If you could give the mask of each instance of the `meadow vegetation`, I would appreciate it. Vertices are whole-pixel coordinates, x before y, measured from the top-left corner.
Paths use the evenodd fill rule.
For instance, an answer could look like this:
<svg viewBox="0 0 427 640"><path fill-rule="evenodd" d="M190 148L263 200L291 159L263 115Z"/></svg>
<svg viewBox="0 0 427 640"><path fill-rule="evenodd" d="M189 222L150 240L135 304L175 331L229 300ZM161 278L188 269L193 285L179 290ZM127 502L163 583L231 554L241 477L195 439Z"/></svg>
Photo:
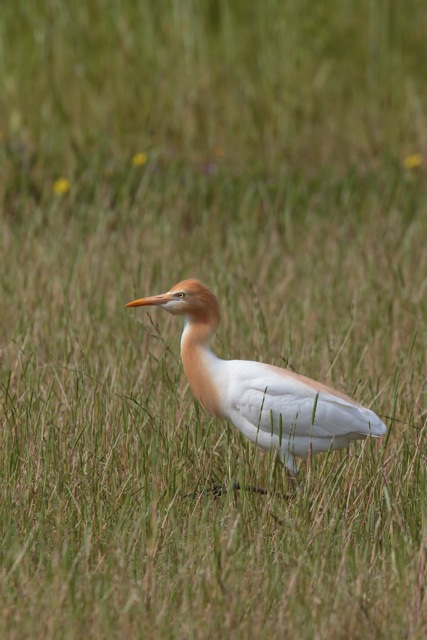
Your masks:
<svg viewBox="0 0 427 640"><path fill-rule="evenodd" d="M427 545L426 381L427 377L427 89L427 5L421 1L371 0L311 3L304 0L102 1L17 0L3 3L0 19L0 290L0 638L358 638L419 639L427 637L426 555ZM276 458L247 443L231 426L209 418L193 399L179 361L180 320L159 311L125 311L124 304L135 297L162 292L184 277L200 277L217 293L224 320L212 347L222 357L257 359L285 366L345 391L380 414L390 428L382 442L356 443L350 450L319 456L299 470L305 488L287 500L288 478ZM231 488L233 481L269 487L269 497L230 490L216 500L208 491L215 482Z"/></svg>

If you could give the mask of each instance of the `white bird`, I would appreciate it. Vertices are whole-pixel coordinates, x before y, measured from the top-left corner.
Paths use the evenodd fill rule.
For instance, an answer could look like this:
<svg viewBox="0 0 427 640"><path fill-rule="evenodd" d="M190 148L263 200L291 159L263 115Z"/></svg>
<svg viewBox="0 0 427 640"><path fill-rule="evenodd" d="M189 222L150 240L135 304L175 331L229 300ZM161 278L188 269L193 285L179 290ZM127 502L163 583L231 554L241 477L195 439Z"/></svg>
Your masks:
<svg viewBox="0 0 427 640"><path fill-rule="evenodd" d="M377 437L386 434L386 426L374 412L362 406L347 396L323 384L279 367L254 361L224 360L217 357L210 348L210 341L220 322L220 308L216 297L208 287L194 278L180 282L165 293L132 301L125 307L160 306L171 314L184 316L184 328L181 341L181 355L186 376L196 398L210 414L229 421L245 436L265 450L276 449L281 460L294 477L298 474L294 456L306 458L311 450L312 454L346 447L351 441L372 436Z"/></svg>

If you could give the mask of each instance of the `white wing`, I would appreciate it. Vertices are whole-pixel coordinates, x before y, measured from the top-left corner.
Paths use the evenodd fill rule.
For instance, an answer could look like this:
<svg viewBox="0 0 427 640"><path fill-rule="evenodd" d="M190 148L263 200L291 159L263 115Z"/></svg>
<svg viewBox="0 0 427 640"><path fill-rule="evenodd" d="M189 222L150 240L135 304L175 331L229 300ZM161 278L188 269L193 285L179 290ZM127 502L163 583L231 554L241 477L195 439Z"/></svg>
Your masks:
<svg viewBox="0 0 427 640"><path fill-rule="evenodd" d="M295 454L301 456L307 455L308 443L312 443L313 453L327 450L331 445L334 449L346 446L350 440L371 436L379 436L385 433L386 427L374 412L359 405L348 397L325 386L281 368L250 361L227 361L226 365L227 373L227 390L225 388L227 412L226 416L241 432L264 448L268 448L273 445L286 449L290 449L289 441L292 440L292 449Z"/></svg>

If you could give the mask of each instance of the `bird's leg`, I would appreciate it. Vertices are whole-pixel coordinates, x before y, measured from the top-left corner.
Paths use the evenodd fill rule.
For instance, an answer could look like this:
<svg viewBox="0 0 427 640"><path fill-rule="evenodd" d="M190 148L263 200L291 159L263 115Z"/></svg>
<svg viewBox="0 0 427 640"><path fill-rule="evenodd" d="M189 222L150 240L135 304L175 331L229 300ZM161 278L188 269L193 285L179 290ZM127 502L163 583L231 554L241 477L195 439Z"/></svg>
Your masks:
<svg viewBox="0 0 427 640"><path fill-rule="evenodd" d="M195 491L191 493L185 494L184 498L190 497L197 498L204 494L211 494L216 499L227 493L227 486L218 483L214 483L211 487L201 491ZM260 494L265 495L269 494L268 490L264 488L257 487L250 485L242 487L238 481L233 481L232 487L231 487L233 491L246 491L255 492Z"/></svg>
<svg viewBox="0 0 427 640"><path fill-rule="evenodd" d="M236 492L239 491L244 491L253 493L257 493L261 495L272 496L283 498L287 498L290 496L285 496L279 492L271 491L263 487L259 487L254 485L242 485L237 481L233 481L232 490ZM212 493L216 499L225 493L226 493L226 488L222 485L218 484L214 484L209 491L209 493Z"/></svg>
<svg viewBox="0 0 427 640"><path fill-rule="evenodd" d="M241 486L238 481L234 481L233 486L233 491L239 491L239 490L256 493L263 495L280 497L281 498L287 498L290 496L286 495L286 496L278 492L271 491L265 488L253 485L249 485Z"/></svg>
<svg viewBox="0 0 427 640"><path fill-rule="evenodd" d="M292 494L285 495L279 492L271 491L265 488L252 485L242 485L237 481L233 481L232 488L233 491L244 491L253 493L257 493L261 495L272 496L288 499ZM204 494L212 494L215 499L220 497L227 492L227 487L218 483L214 483L210 488L203 491L195 491L184 495L184 498L190 497L197 498Z"/></svg>

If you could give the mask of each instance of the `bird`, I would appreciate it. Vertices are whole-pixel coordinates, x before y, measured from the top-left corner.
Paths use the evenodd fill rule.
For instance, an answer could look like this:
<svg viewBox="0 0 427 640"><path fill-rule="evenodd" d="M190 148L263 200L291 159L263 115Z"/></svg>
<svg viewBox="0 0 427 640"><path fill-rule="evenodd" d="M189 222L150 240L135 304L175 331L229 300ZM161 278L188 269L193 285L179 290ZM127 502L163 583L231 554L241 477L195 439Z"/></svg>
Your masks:
<svg viewBox="0 0 427 640"><path fill-rule="evenodd" d="M184 327L181 339L181 356L184 370L190 386L196 398L209 414L231 423L247 438L265 450L275 450L293 478L297 478L297 464L295 458L304 458L322 452L345 448L351 441L385 435L387 427L375 413L344 394L321 383L282 367L256 361L220 359L211 351L210 342L220 323L221 315L219 303L211 289L197 279L192 278L180 282L165 293L133 300L125 307L159 306L173 315L184 317Z"/></svg>

